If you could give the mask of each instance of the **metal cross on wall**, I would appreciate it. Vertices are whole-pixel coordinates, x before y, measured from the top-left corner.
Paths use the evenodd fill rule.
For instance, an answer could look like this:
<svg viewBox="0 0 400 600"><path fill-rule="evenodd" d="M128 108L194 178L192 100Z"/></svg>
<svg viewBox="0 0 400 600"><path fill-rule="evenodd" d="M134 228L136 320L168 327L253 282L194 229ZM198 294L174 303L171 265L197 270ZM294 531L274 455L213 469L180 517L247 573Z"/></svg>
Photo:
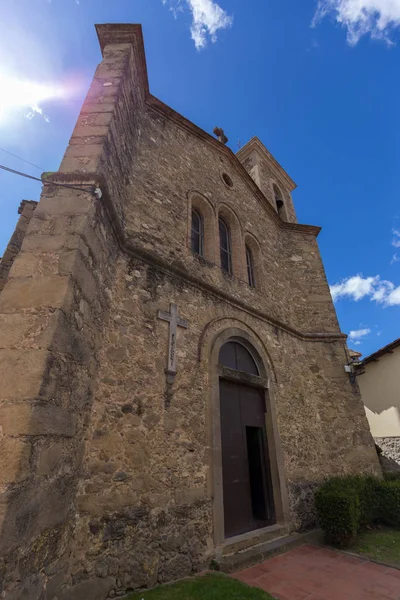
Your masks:
<svg viewBox="0 0 400 600"><path fill-rule="evenodd" d="M169 375L175 376L176 372L176 355L177 333L177 327L188 328L188 322L178 316L178 306L174 303L170 303L170 313L158 310L158 318L169 323L169 334L168 357L168 364L166 372Z"/></svg>

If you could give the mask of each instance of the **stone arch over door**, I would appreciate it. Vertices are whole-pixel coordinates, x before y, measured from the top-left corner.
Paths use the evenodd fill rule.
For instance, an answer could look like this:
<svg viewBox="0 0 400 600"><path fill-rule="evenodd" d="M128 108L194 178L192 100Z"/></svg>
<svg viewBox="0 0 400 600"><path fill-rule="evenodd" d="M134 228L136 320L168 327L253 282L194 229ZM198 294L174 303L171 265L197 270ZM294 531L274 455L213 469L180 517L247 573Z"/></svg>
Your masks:
<svg viewBox="0 0 400 600"><path fill-rule="evenodd" d="M234 373L227 373L226 368L219 365L219 358L221 349L227 342L236 341L249 351L256 363L259 375L251 377L246 382L263 396L266 405L265 420L266 441L269 458L272 491L275 514L275 522L281 524L287 524L289 520L287 487L285 477L283 459L277 424L274 397L274 387L275 379L272 366L268 354L254 332L244 324L237 327L232 327L223 328L223 319L219 330L204 336L203 357L208 349L210 384L209 389L208 408L210 472L210 483L213 505L214 542L217 549L222 547L228 539L225 533L223 488L223 465L221 427L221 413L220 380L235 377ZM256 536L260 534L260 529L254 529L245 534L249 536ZM215 330L217 324L213 323L210 329ZM237 376L240 383L241 373Z"/></svg>

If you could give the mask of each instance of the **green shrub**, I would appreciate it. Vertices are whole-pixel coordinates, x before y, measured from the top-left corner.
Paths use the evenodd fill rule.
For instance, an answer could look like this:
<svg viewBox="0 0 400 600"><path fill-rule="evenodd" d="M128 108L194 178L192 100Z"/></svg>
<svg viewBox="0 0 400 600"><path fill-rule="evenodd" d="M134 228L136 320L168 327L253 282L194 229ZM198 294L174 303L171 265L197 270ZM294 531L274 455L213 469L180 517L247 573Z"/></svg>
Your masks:
<svg viewBox="0 0 400 600"><path fill-rule="evenodd" d="M383 524L391 526L396 528L400 528L400 480L394 481L385 481L381 483L380 506L380 520Z"/></svg>
<svg viewBox="0 0 400 600"><path fill-rule="evenodd" d="M317 489L315 500L318 520L328 540L335 545L344 546L349 545L360 530L372 525L380 523L394 527L400 528L400 479L394 478L388 481L369 476L346 476L330 478Z"/></svg>
<svg viewBox="0 0 400 600"><path fill-rule="evenodd" d="M376 523L380 522L381 518L380 514L381 512L381 492L382 480L371 476L363 477L361 476L357 479L361 480L358 487L358 492L360 500L361 508L360 529L365 528Z"/></svg>
<svg viewBox="0 0 400 600"><path fill-rule="evenodd" d="M348 490L331 489L327 486L323 486L316 492L316 508L320 524L329 542L342 547L348 546L354 539L358 532L361 512L359 498L355 490L346 489Z"/></svg>
<svg viewBox="0 0 400 600"><path fill-rule="evenodd" d="M395 471L397 472L385 472L384 475L384 479L387 481L400 481L400 471Z"/></svg>

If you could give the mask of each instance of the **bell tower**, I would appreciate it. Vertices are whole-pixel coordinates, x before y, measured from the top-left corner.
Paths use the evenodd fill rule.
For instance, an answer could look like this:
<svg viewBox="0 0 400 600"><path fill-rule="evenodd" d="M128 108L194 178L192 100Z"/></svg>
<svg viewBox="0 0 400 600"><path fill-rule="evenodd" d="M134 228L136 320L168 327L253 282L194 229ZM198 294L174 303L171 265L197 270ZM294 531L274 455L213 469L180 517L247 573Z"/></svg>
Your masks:
<svg viewBox="0 0 400 600"><path fill-rule="evenodd" d="M279 215L284 221L292 223L297 223L296 214L291 196L291 192L297 187L295 183L289 176L257 137L253 137L249 142L238 151L236 155L239 160L246 169L257 185Z"/></svg>

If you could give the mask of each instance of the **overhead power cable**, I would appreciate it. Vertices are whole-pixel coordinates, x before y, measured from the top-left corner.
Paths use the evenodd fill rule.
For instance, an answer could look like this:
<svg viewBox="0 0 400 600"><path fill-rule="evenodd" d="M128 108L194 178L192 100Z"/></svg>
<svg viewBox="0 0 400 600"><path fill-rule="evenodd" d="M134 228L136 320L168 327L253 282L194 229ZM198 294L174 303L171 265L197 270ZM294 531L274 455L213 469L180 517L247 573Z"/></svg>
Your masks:
<svg viewBox="0 0 400 600"><path fill-rule="evenodd" d="M1 151L8 154L13 157L18 159L36 168L42 172L46 170L40 167L15 154L14 154L9 151L5 149L0 147L0 151Z"/></svg>
<svg viewBox="0 0 400 600"><path fill-rule="evenodd" d="M77 187L73 185L45 181L37 177L15 170L0 164L0 169L29 179L37 181L45 185L52 185L60 187L64 187L70 189L78 191L90 193L94 194L96 191L96 195L99 193L91 186L87 186L92 189L86 189Z"/></svg>

